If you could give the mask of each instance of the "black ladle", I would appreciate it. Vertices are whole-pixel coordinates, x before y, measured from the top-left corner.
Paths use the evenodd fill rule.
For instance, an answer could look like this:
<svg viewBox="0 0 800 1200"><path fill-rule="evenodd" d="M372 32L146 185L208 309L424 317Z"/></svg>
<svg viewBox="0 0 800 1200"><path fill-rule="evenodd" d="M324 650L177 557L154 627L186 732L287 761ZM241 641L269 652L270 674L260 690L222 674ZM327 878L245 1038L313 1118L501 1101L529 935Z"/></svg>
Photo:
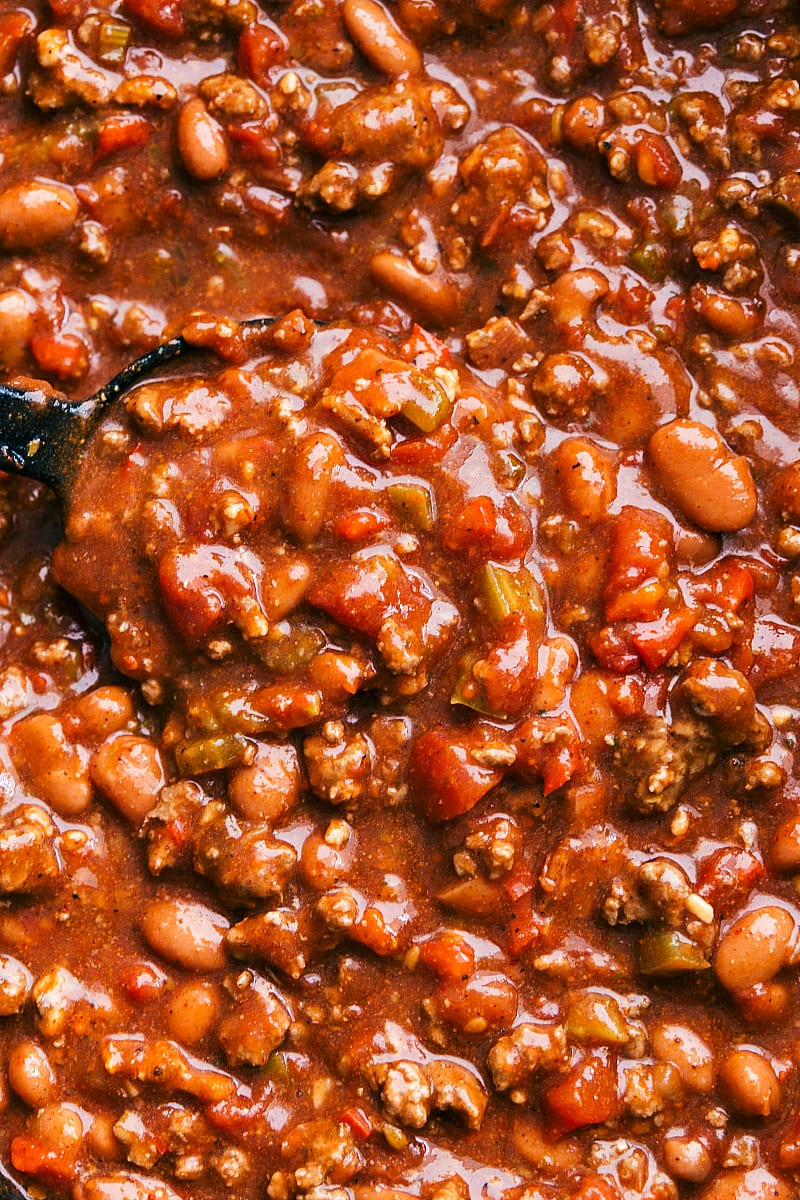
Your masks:
<svg viewBox="0 0 800 1200"><path fill-rule="evenodd" d="M55 492L63 507L68 505L70 491L84 456L87 443L101 417L112 403L138 382L152 374L161 366L192 351L199 353L209 348L195 344L178 335L152 349L129 364L90 397L82 401L74 401L35 386L24 388L0 384L0 469L27 477L46 484ZM276 319L262 317L241 322L244 328L268 328Z"/></svg>

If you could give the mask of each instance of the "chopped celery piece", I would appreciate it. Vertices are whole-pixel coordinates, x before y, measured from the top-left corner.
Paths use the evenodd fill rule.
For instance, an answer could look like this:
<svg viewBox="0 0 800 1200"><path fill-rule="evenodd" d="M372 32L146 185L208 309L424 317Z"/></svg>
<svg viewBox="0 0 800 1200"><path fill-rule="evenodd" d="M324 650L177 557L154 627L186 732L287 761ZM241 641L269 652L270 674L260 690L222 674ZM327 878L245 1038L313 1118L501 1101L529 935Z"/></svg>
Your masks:
<svg viewBox="0 0 800 1200"><path fill-rule="evenodd" d="M419 532L430 532L434 525L434 513L432 497L428 488L424 484L399 482L388 486L387 492L390 503L400 518Z"/></svg>
<svg viewBox="0 0 800 1200"><path fill-rule="evenodd" d="M484 603L487 617L494 626L498 626L513 613L521 613L537 624L542 623L544 616L543 600L539 585L527 570L523 568L513 571L489 562L482 570L478 579L478 594Z"/></svg>
<svg viewBox="0 0 800 1200"><path fill-rule="evenodd" d="M640 941L639 950L639 970L642 974L655 977L669 977L683 973L709 969L710 964L696 943L685 935L675 930L656 930L644 934Z"/></svg>
<svg viewBox="0 0 800 1200"><path fill-rule="evenodd" d="M269 1056L265 1065L265 1072L271 1081L281 1086L289 1086L291 1079L286 1060L284 1054L278 1051L273 1051Z"/></svg>
<svg viewBox="0 0 800 1200"><path fill-rule="evenodd" d="M111 65L121 64L124 60L131 33L130 26L123 22L112 18L106 18L101 24L98 33L98 58L104 63Z"/></svg>
<svg viewBox="0 0 800 1200"><path fill-rule="evenodd" d="M404 397L401 406L402 415L412 424L424 433L432 433L442 425L451 412L451 401L442 385L429 375L418 370L412 369L413 393Z"/></svg>
<svg viewBox="0 0 800 1200"><path fill-rule="evenodd" d="M668 272L668 257L666 249L662 244L654 241L646 241L630 254L630 263L638 272L650 281L663 282Z"/></svg>
<svg viewBox="0 0 800 1200"><path fill-rule="evenodd" d="M626 1043L630 1037L628 1029L617 1002L613 997L597 993L587 992L573 998L568 1005L565 1026L568 1036L578 1041L612 1045L621 1045Z"/></svg>
<svg viewBox="0 0 800 1200"><path fill-rule="evenodd" d="M475 653L465 656L461 663L461 668L450 698L450 703L462 705L480 713L504 719L506 714L497 711L490 706L485 695L485 690L480 680L475 678L473 671L475 664L480 660L480 656Z"/></svg>
<svg viewBox="0 0 800 1200"><path fill-rule="evenodd" d="M521 483L525 476L527 468L523 459L515 452L511 450L503 450L498 452L496 456L497 468L496 474L499 482L508 489L514 489Z"/></svg>
<svg viewBox="0 0 800 1200"><path fill-rule="evenodd" d="M248 743L242 736L234 734L228 734L181 742L175 749L176 762L181 776L190 777L220 770L241 763L247 755Z"/></svg>
<svg viewBox="0 0 800 1200"><path fill-rule="evenodd" d="M326 645L325 635L319 629L299 626L290 630L285 637L261 639L250 644L267 669L276 674L289 674L306 666Z"/></svg>

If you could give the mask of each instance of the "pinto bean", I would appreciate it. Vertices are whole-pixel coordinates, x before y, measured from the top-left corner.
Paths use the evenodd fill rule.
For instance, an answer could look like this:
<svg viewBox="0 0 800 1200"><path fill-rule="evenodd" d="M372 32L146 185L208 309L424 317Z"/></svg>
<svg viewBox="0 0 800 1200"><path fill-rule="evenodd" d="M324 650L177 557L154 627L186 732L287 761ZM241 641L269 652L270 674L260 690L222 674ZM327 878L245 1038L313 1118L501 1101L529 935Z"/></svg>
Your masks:
<svg viewBox="0 0 800 1200"><path fill-rule="evenodd" d="M60 1103L47 1104L36 1113L31 1123L31 1130L39 1143L54 1155L74 1153L84 1140L84 1127L79 1110L71 1105Z"/></svg>
<svg viewBox="0 0 800 1200"><path fill-rule="evenodd" d="M720 1069L720 1084L727 1101L741 1118L765 1118L773 1115L778 1111L781 1101L781 1088L775 1071L767 1057L753 1049L737 1048L728 1055Z"/></svg>
<svg viewBox="0 0 800 1200"><path fill-rule="evenodd" d="M423 317L428 323L437 327L449 326L455 319L461 306L457 289L451 280L439 274L424 274L417 269L410 260L392 251L380 251L371 260L369 269L378 284L405 304L413 314Z"/></svg>
<svg viewBox="0 0 800 1200"><path fill-rule="evenodd" d="M34 326L35 303L28 293L18 288L10 288L0 293L0 365L7 369L12 368L18 364L27 349Z"/></svg>
<svg viewBox="0 0 800 1200"><path fill-rule="evenodd" d="M744 457L734 455L715 431L690 419L679 418L659 428L651 437L648 446L648 459L655 479L670 501L683 515L706 531L713 532L735 531L745 528L755 515L758 497L749 464Z"/></svg>
<svg viewBox="0 0 800 1200"><path fill-rule="evenodd" d="M197 971L210 971L223 967L227 961L224 945L224 938L229 926L225 918L198 902L172 897L152 901L146 908L141 921L142 933L151 949L169 962Z"/></svg>
<svg viewBox="0 0 800 1200"><path fill-rule="evenodd" d="M567 439L558 446L552 456L558 481L568 510L577 519L593 526L608 517L610 506L617 494L616 470L610 459L589 439L577 437Z"/></svg>
<svg viewBox="0 0 800 1200"><path fill-rule="evenodd" d="M564 107L561 123L561 132L564 140L575 149L585 152L596 151L599 137L606 121L604 104L592 94L575 98Z"/></svg>
<svg viewBox="0 0 800 1200"><path fill-rule="evenodd" d="M134 824L139 824L155 805L165 781L163 766L156 746L146 738L130 734L123 734L106 740L95 753L90 763L90 776L92 781L119 813Z"/></svg>
<svg viewBox="0 0 800 1200"><path fill-rule="evenodd" d="M53 808L62 817L74 817L85 811L91 803L91 789L88 770L88 753L82 747L71 745L67 739L61 721L50 713L36 713L16 725L13 736L13 748L16 761L22 773L27 776L38 797Z"/></svg>
<svg viewBox="0 0 800 1200"><path fill-rule="evenodd" d="M182 106L177 118L177 143L180 156L186 170L195 180L208 181L218 178L226 172L230 164L230 156L224 132L217 120L211 115L200 97L193 97Z"/></svg>
<svg viewBox="0 0 800 1200"><path fill-rule="evenodd" d="M669 1173L675 1178L691 1183L699 1183L704 1181L710 1173L713 1165L709 1149L701 1139L687 1134L669 1134L665 1139L663 1148L665 1165Z"/></svg>
<svg viewBox="0 0 800 1200"><path fill-rule="evenodd" d="M485 971L477 971L464 982L458 979L444 981L435 992L431 1000L431 1007L438 1020L462 1033L483 1035L487 1030L495 1031L512 1026L516 1014L518 1001L517 989L505 975Z"/></svg>
<svg viewBox="0 0 800 1200"><path fill-rule="evenodd" d="M304 544L312 542L320 532L328 512L329 497L336 470L344 464L342 445L330 433L316 432L301 440L290 457L286 469L281 515L286 530Z"/></svg>
<svg viewBox="0 0 800 1200"><path fill-rule="evenodd" d="M83 742L106 738L111 734L123 730L135 720L135 711L131 693L125 688L113 684L96 688L77 699L70 707L69 719L76 721L74 736Z"/></svg>
<svg viewBox="0 0 800 1200"><path fill-rule="evenodd" d="M134 1172L120 1169L116 1171L102 1174L89 1175L76 1182L72 1193L75 1200L181 1200L180 1195L160 1179L144 1176Z"/></svg>
<svg viewBox="0 0 800 1200"><path fill-rule="evenodd" d="M695 284L690 291L690 303L705 324L722 336L736 342L745 341L755 336L763 321L763 306L760 301L737 298L720 293L705 284Z"/></svg>
<svg viewBox="0 0 800 1200"><path fill-rule="evenodd" d="M255 761L251 765L238 768L232 773L228 785L228 798L238 813L247 820L276 822L295 806L299 797L300 787L300 767L296 749L290 744L264 742L258 745Z"/></svg>
<svg viewBox="0 0 800 1200"><path fill-rule="evenodd" d="M776 830L772 840L771 853L771 860L776 870L781 871L794 872L800 870L800 804L797 811L783 820Z"/></svg>
<svg viewBox="0 0 800 1200"><path fill-rule="evenodd" d="M217 985L205 980L190 980L176 988L167 1010L167 1027L171 1036L185 1046L193 1046L207 1036L215 1026L221 1008L222 994Z"/></svg>
<svg viewBox="0 0 800 1200"><path fill-rule="evenodd" d="M724 1170L715 1179L710 1186L701 1193L698 1200L792 1200L792 1190L768 1170L761 1167L751 1169L737 1168Z"/></svg>
<svg viewBox="0 0 800 1200"><path fill-rule="evenodd" d="M594 322L594 309L599 300L608 293L609 287L608 281L602 273L592 268L581 268L565 272L554 281L550 289L550 310L553 321L563 332L573 331L577 334L586 333L586 328Z"/></svg>
<svg viewBox="0 0 800 1200"><path fill-rule="evenodd" d="M699 1034L684 1025L668 1023L656 1026L652 1033L651 1042L654 1056L660 1061L671 1063L678 1071L684 1084L688 1090L702 1094L709 1094L714 1086L715 1076L715 1067L714 1056L709 1046Z"/></svg>
<svg viewBox="0 0 800 1200"><path fill-rule="evenodd" d="M9 251L30 250L67 235L75 223L78 212L78 203L71 189L61 184L48 181L33 180L14 184L0 192L0 244Z"/></svg>
<svg viewBox="0 0 800 1200"><path fill-rule="evenodd" d="M44 1049L31 1040L24 1040L13 1047L8 1058L7 1069L9 1085L22 1102L31 1108L39 1108L48 1103L54 1092L56 1079L48 1057Z"/></svg>
<svg viewBox="0 0 800 1200"><path fill-rule="evenodd" d="M727 929L718 943L714 965L717 978L727 990L734 992L745 991L755 985L771 980L787 963L796 931L796 922L787 910L777 905L763 905L744 914Z"/></svg>
<svg viewBox="0 0 800 1200"><path fill-rule="evenodd" d="M317 891L325 891L345 881L350 874L354 850L353 839L349 836L344 822L337 822L338 826L344 831L343 835L331 837L330 833L312 832L303 844L300 860L300 873L303 880L307 885Z"/></svg>
<svg viewBox="0 0 800 1200"><path fill-rule="evenodd" d="M375 0L343 0L342 15L348 34L366 59L378 70L389 76L396 76L404 73L419 74L422 68L422 57L416 46L396 24L383 5Z"/></svg>
<svg viewBox="0 0 800 1200"><path fill-rule="evenodd" d="M778 474L774 484L773 495L773 502L782 519L796 524L800 522L800 459L784 467Z"/></svg>

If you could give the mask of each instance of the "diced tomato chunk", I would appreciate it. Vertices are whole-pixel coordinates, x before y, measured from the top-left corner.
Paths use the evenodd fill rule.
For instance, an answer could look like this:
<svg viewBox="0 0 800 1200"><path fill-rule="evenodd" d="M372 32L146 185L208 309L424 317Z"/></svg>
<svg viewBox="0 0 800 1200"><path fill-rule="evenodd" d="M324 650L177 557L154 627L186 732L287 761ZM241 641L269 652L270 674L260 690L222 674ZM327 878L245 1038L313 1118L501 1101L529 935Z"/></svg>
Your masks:
<svg viewBox="0 0 800 1200"><path fill-rule="evenodd" d="M566 1132L578 1128L603 1122L615 1116L619 1107L618 1085L616 1068L607 1049L603 1048L582 1055L569 1071L545 1090L545 1104L557 1127Z"/></svg>
<svg viewBox="0 0 800 1200"><path fill-rule="evenodd" d="M338 518L332 525L332 533L346 541L356 542L366 540L387 527L390 523L386 514L378 510L366 509L357 509Z"/></svg>
<svg viewBox="0 0 800 1200"><path fill-rule="evenodd" d="M370 1137L373 1131L373 1127L369 1118L360 1108L353 1106L343 1110L340 1118L343 1123L348 1126L355 1137L359 1141L365 1141Z"/></svg>
<svg viewBox="0 0 800 1200"><path fill-rule="evenodd" d="M411 334L407 340L400 348L401 355L421 369L428 370L435 366L443 365L450 361L450 352L448 347L434 335L417 324L414 324Z"/></svg>
<svg viewBox="0 0 800 1200"><path fill-rule="evenodd" d="M745 902L755 884L765 873L765 867L760 857L750 851L739 847L722 847L703 859L699 869L696 891L722 915L733 912Z"/></svg>
<svg viewBox="0 0 800 1200"><path fill-rule="evenodd" d="M434 729L422 734L415 742L412 758L412 780L417 803L428 820L434 822L451 819L472 809L504 776L499 768L483 765L474 758L472 752L483 748L490 736L482 726L467 726L456 729Z"/></svg>
<svg viewBox="0 0 800 1200"><path fill-rule="evenodd" d="M530 539L530 532L515 505L511 502L497 503L490 495L472 496L447 516L444 521L443 542L446 548L451 551L473 552L484 558L495 557L502 561L517 556L525 550Z"/></svg>
<svg viewBox="0 0 800 1200"><path fill-rule="evenodd" d="M443 930L421 944L419 950L421 963L442 978L465 978L475 970L475 955L472 947L461 934L455 931Z"/></svg>
<svg viewBox="0 0 800 1200"><path fill-rule="evenodd" d="M238 58L240 70L256 82L259 86L263 86L269 82L270 69L285 58L286 45L284 39L276 29L261 23L254 23L246 26L240 37L238 47Z"/></svg>
<svg viewBox="0 0 800 1200"><path fill-rule="evenodd" d="M45 372L63 380L78 378L84 374L88 367L88 351L82 339L71 333L61 330L51 333L41 333L33 334L30 340L31 352L39 367Z"/></svg>
<svg viewBox="0 0 800 1200"><path fill-rule="evenodd" d="M123 0L123 10L154 32L168 38L179 38L185 31L185 23L183 13L183 0Z"/></svg>
<svg viewBox="0 0 800 1200"><path fill-rule="evenodd" d="M662 611L672 554L672 535L668 521L660 514L627 506L622 509L611 529L611 548L604 596L606 621L655 619Z"/></svg>
<svg viewBox="0 0 800 1200"><path fill-rule="evenodd" d="M11 1161L14 1168L25 1174L33 1175L55 1185L66 1183L76 1177L78 1168L77 1146L53 1147L31 1135L19 1135L11 1140Z"/></svg>
<svg viewBox="0 0 800 1200"><path fill-rule="evenodd" d="M573 777L583 764L580 735L570 717L562 716L532 717L520 725L515 734L517 757L512 769L515 774L542 779L544 795L548 795Z"/></svg>
<svg viewBox="0 0 800 1200"><path fill-rule="evenodd" d="M691 609L683 607L675 611L666 612L654 622L637 626L632 635L632 640L648 669L654 671L666 663L693 627L699 614Z"/></svg>
<svg viewBox="0 0 800 1200"><path fill-rule="evenodd" d="M109 117L104 121L99 130L96 157L102 159L114 153L140 145L147 141L152 131L150 123L143 117L137 114L117 113Z"/></svg>

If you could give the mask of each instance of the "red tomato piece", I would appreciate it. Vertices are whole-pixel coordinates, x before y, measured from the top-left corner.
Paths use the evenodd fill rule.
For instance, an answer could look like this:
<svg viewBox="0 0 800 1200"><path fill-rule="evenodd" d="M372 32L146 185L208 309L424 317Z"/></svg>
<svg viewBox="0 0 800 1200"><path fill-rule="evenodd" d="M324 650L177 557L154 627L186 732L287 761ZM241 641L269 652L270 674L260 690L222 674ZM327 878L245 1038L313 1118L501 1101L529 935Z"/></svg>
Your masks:
<svg viewBox="0 0 800 1200"><path fill-rule="evenodd" d="M168 38L179 38L185 31L185 23L183 13L183 0L123 0L123 10L151 30Z"/></svg>
<svg viewBox="0 0 800 1200"><path fill-rule="evenodd" d="M77 378L83 375L88 368L88 353L84 342L76 335L63 331L50 333L33 334L30 340L31 352L39 367L45 372L63 380Z"/></svg>
<svg viewBox="0 0 800 1200"><path fill-rule="evenodd" d="M471 752L484 746L489 739L487 731L481 726L468 726L457 729L433 729L419 737L414 746L412 757L412 776L414 792L419 805L428 821L435 822L451 819L472 809L503 777L503 771L497 768L482 765L473 758Z"/></svg>
<svg viewBox="0 0 800 1200"><path fill-rule="evenodd" d="M632 635L632 641L650 672L656 670L666 663L693 627L698 618L698 613L686 607L672 612L666 612L654 623L637 626Z"/></svg>
<svg viewBox="0 0 800 1200"><path fill-rule="evenodd" d="M473 948L465 938L455 931L443 930L419 946L420 962L440 977L465 979L475 970L475 956Z"/></svg>
<svg viewBox="0 0 800 1200"><path fill-rule="evenodd" d="M428 370L437 365L443 365L450 361L450 352L448 347L434 335L417 324L414 324L411 334L407 340L400 348L400 354L409 361L413 361L415 365L421 369Z"/></svg>
<svg viewBox="0 0 800 1200"><path fill-rule="evenodd" d="M359 1107L349 1107L343 1111L340 1118L341 1122L348 1126L355 1137L359 1141L365 1141L370 1137L373 1131L373 1126L368 1116Z"/></svg>
<svg viewBox="0 0 800 1200"><path fill-rule="evenodd" d="M259 23L254 23L245 27L240 37L238 47L238 59L240 70L262 87L269 82L269 73L272 67L285 59L286 46L284 38L278 31L267 25Z"/></svg>
<svg viewBox="0 0 800 1200"><path fill-rule="evenodd" d="M721 914L733 912L745 902L755 884L765 873L764 864L760 857L742 847L722 847L703 859L699 869L696 890L704 898Z"/></svg>
<svg viewBox="0 0 800 1200"><path fill-rule="evenodd" d="M104 121L99 130L96 157L102 159L114 153L140 145L149 139L152 129L150 123L143 117L137 114L119 113L111 116Z"/></svg>
<svg viewBox="0 0 800 1200"><path fill-rule="evenodd" d="M606 621L631 620L651 620L661 615L672 554L672 534L668 521L660 514L626 505L621 511L611 528L611 548L604 596Z"/></svg>
<svg viewBox="0 0 800 1200"><path fill-rule="evenodd" d="M616 1067L607 1049L603 1048L583 1054L567 1073L545 1090L545 1104L556 1125L565 1132L582 1127L601 1123L613 1117L619 1109L619 1099Z"/></svg>
<svg viewBox="0 0 800 1200"><path fill-rule="evenodd" d="M62 1184L76 1177L78 1168L77 1159L77 1147L73 1146L54 1148L30 1135L19 1135L11 1140L11 1163L17 1171L37 1177L54 1184Z"/></svg>

